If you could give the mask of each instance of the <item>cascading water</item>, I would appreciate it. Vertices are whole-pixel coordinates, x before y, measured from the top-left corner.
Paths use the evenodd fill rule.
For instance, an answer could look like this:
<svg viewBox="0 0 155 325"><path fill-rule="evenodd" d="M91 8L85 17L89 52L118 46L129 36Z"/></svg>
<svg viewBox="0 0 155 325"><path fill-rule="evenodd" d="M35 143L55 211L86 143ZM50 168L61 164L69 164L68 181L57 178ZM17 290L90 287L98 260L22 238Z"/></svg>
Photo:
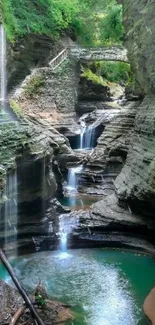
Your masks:
<svg viewBox="0 0 155 325"><path fill-rule="evenodd" d="M80 149L83 149L84 143L84 136L86 129L86 125L84 121L81 121L81 126L80 141Z"/></svg>
<svg viewBox="0 0 155 325"><path fill-rule="evenodd" d="M17 183L17 172L16 170L11 173L8 174L7 179L5 195L6 199L5 206L5 249L7 250L13 247L14 255L17 256L17 235L18 215L18 202Z"/></svg>
<svg viewBox="0 0 155 325"><path fill-rule="evenodd" d="M72 216L65 214L67 215L61 215L59 218L59 227L60 245L60 258L65 258L69 256L68 251L67 253L68 247L68 238L71 233L72 233L73 229L77 226L79 222L78 218L70 217Z"/></svg>
<svg viewBox="0 0 155 325"><path fill-rule="evenodd" d="M73 168L69 168L68 173L68 184L67 188L71 190L76 190L78 184L77 183L77 174L78 174L82 171L83 167L84 166L80 165L78 166Z"/></svg>
<svg viewBox="0 0 155 325"><path fill-rule="evenodd" d="M46 213L46 168L45 157L43 158L42 167L42 218L44 218Z"/></svg>
<svg viewBox="0 0 155 325"><path fill-rule="evenodd" d="M93 146L93 140L94 136L93 138L94 130L90 125L86 130L85 137L84 147L87 148L91 149Z"/></svg>
<svg viewBox="0 0 155 325"><path fill-rule="evenodd" d="M5 111L6 101L6 37L3 25L0 25L0 55L1 65L0 69L1 73L0 75L1 81L1 87L0 98L2 110Z"/></svg>
<svg viewBox="0 0 155 325"><path fill-rule="evenodd" d="M86 127L86 124L82 119L81 124L80 141L80 149L89 149L93 148L94 136L94 130L92 126L90 126Z"/></svg>
<svg viewBox="0 0 155 325"><path fill-rule="evenodd" d="M17 117L11 109L9 104L7 101L7 80L6 65L7 55L6 44L7 44L6 40L6 36L5 31L3 25L0 25L0 108L1 114L0 119L0 123L7 123L11 121L17 121Z"/></svg>

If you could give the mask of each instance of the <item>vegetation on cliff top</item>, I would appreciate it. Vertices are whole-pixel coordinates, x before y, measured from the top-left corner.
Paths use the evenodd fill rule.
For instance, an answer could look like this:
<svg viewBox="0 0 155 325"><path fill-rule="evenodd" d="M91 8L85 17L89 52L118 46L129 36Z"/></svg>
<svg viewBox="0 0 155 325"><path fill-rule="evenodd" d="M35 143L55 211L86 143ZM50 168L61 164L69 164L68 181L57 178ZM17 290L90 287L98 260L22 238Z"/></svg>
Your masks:
<svg viewBox="0 0 155 325"><path fill-rule="evenodd" d="M12 41L18 37L33 33L48 35L54 38L58 37L62 31L65 31L71 35L77 40L86 45L96 45L103 44L120 43L123 35L122 16L122 11L121 6L117 4L116 0L83 0L85 1L77 0L5 0L1 0L2 10L3 15L2 16L8 38Z"/></svg>
<svg viewBox="0 0 155 325"><path fill-rule="evenodd" d="M97 62L93 64L87 64L87 66L83 68L81 76L82 76L92 81L97 84L103 85L104 86L108 85L108 82L112 82L121 84L123 86L128 86L132 76L131 72L131 68L129 64L121 62L115 62L108 61L104 62Z"/></svg>

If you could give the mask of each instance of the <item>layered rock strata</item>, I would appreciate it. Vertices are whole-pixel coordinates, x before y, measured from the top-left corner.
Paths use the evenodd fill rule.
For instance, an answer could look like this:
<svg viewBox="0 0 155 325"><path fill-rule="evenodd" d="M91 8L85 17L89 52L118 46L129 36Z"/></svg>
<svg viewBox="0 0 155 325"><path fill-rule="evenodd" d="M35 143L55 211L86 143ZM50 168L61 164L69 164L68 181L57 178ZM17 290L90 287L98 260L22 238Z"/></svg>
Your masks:
<svg viewBox="0 0 155 325"><path fill-rule="evenodd" d="M58 214L57 202L52 200L57 196L62 195L62 176L57 165L56 156L59 152L60 156L67 147L69 149L66 139L56 131L55 131L57 135L55 143L55 133L50 130L46 130L40 126L41 127L35 126L31 123L23 124L16 122L12 122L1 125L1 139L0 143L1 151L0 185L1 191L1 206L0 213L1 217L0 224L0 231L1 243L4 243L4 239L7 235L5 230L9 227L10 228L9 235L10 237L17 229L18 233L18 238L22 236L31 237L35 234L48 234L49 225L48 224L48 219L51 215L51 211L56 211L53 214L53 219L57 212Z"/></svg>
<svg viewBox="0 0 155 325"><path fill-rule="evenodd" d="M94 123L94 127L100 123L104 126L104 130L101 135L98 139L96 148L88 155L84 170L81 177L82 181L84 187L80 186L80 191L85 191L88 193L92 193L101 195L105 195L109 194L113 191L114 187L114 181L120 172L125 162L129 147L130 143L131 136L133 132L133 128L136 111L136 103L131 103L123 107L102 111L101 117ZM85 185L89 186L86 190Z"/></svg>
<svg viewBox="0 0 155 325"><path fill-rule="evenodd" d="M154 92L155 84L155 72L154 74L155 59L153 54L155 46L154 39L155 34L154 25L154 17L153 13L155 8L154 2L145 0L132 2L128 0L121 1L123 3L124 17L124 24L126 35L126 45L128 49L129 60L136 75L136 79L140 86L142 94L145 94L146 97L138 109L136 117L133 135L131 141L126 163L115 183L117 192L119 199L129 202L133 210L138 211L146 217L155 217L155 188L154 177L155 163L154 159L155 151L155 134L154 130L155 120L154 108L155 102Z"/></svg>

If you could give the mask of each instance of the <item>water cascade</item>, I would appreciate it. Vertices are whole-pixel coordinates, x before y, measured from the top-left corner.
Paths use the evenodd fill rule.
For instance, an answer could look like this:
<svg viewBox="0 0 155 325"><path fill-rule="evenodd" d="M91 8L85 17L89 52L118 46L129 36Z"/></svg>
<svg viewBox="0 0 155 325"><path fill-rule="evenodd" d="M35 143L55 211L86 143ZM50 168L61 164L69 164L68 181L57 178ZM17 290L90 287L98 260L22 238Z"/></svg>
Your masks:
<svg viewBox="0 0 155 325"><path fill-rule="evenodd" d="M84 147L87 148L92 149L93 147L94 135L93 137L94 133L94 129L90 126L86 129L86 131L84 139L85 140L84 143Z"/></svg>
<svg viewBox="0 0 155 325"><path fill-rule="evenodd" d="M88 128L83 120L81 122L80 142L80 149L89 149L93 148L94 140L94 130L92 126L88 126Z"/></svg>
<svg viewBox="0 0 155 325"><path fill-rule="evenodd" d="M6 47L7 43L6 40L6 36L5 31L3 25L0 25L0 106L1 114L0 123L7 123L11 121L9 120L16 121L17 121L17 117L12 110L7 100L7 74L6 69L7 55L7 51Z"/></svg>
<svg viewBox="0 0 155 325"><path fill-rule="evenodd" d="M81 121L81 125L80 140L80 149L83 149L84 143L84 136L86 129L86 125L84 121Z"/></svg>
<svg viewBox="0 0 155 325"><path fill-rule="evenodd" d="M83 167L84 166L80 165L78 166L73 168L69 168L68 173L68 189L72 190L76 190L78 184L77 183L77 174L78 174L82 171Z"/></svg>
<svg viewBox="0 0 155 325"><path fill-rule="evenodd" d="M70 214L64 214L66 215L61 215L59 218L59 227L60 245L60 256L61 258L65 258L69 256L68 251L68 240L69 236L72 232L74 228L78 225L79 221L78 218L75 218L69 215Z"/></svg>
<svg viewBox="0 0 155 325"><path fill-rule="evenodd" d="M17 172L15 169L12 173L8 174L7 179L5 195L6 199L5 206L5 244L6 250L11 249L13 248L14 254L14 256L17 256L17 235L18 215L18 206L17 179Z"/></svg>
<svg viewBox="0 0 155 325"><path fill-rule="evenodd" d="M0 63L1 61L0 68L0 74L1 84L0 99L2 110L5 111L6 101L6 37L3 25L0 25Z"/></svg>

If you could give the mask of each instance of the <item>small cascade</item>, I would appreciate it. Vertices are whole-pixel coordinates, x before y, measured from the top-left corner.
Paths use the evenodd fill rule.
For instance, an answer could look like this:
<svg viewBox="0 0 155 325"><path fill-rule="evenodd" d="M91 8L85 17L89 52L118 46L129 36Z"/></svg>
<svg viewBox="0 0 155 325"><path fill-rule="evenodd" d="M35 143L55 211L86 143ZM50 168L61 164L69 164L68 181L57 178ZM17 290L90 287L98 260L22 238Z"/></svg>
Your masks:
<svg viewBox="0 0 155 325"><path fill-rule="evenodd" d="M66 258L69 256L68 251L68 242L69 236L72 232L75 227L78 226L79 222L79 221L76 217L76 219L70 215L61 215L59 218L59 227L60 245L60 258Z"/></svg>
<svg viewBox="0 0 155 325"><path fill-rule="evenodd" d="M6 99L6 38L5 31L3 25L0 25L0 63L1 61L0 67L0 71L1 87L0 98L2 110L5 111Z"/></svg>
<svg viewBox="0 0 155 325"><path fill-rule="evenodd" d="M84 136L86 129L86 125L84 121L82 119L81 123L81 127L80 140L80 149L83 149L84 143Z"/></svg>
<svg viewBox="0 0 155 325"><path fill-rule="evenodd" d="M84 147L90 149L94 148L93 147L94 137L94 129L90 126L86 129L85 136Z"/></svg>
<svg viewBox="0 0 155 325"><path fill-rule="evenodd" d="M17 183L17 172L16 170L12 173L8 174L7 179L6 190L5 194L6 198L5 207L5 246L6 250L12 248L13 248L14 254L16 257L17 255L17 236L18 216L18 202Z"/></svg>
<svg viewBox="0 0 155 325"><path fill-rule="evenodd" d="M89 126L87 127L85 122L83 120L79 123L81 124L80 139L80 149L89 149L93 148L94 142L94 130L92 126Z"/></svg>
<svg viewBox="0 0 155 325"><path fill-rule="evenodd" d="M83 167L83 165L79 165L79 166L73 168L69 168L68 173L68 184L67 188L71 190L76 190L77 188L78 183L77 180L77 174L78 174L82 171Z"/></svg>
<svg viewBox="0 0 155 325"><path fill-rule="evenodd" d="M42 167L42 217L44 218L46 214L46 166L45 157L43 158Z"/></svg>
<svg viewBox="0 0 155 325"><path fill-rule="evenodd" d="M69 229L67 229L65 222L65 218L63 215L59 217L59 227L60 243L60 253L61 253L60 257L64 258L67 257L67 245L68 233Z"/></svg>

